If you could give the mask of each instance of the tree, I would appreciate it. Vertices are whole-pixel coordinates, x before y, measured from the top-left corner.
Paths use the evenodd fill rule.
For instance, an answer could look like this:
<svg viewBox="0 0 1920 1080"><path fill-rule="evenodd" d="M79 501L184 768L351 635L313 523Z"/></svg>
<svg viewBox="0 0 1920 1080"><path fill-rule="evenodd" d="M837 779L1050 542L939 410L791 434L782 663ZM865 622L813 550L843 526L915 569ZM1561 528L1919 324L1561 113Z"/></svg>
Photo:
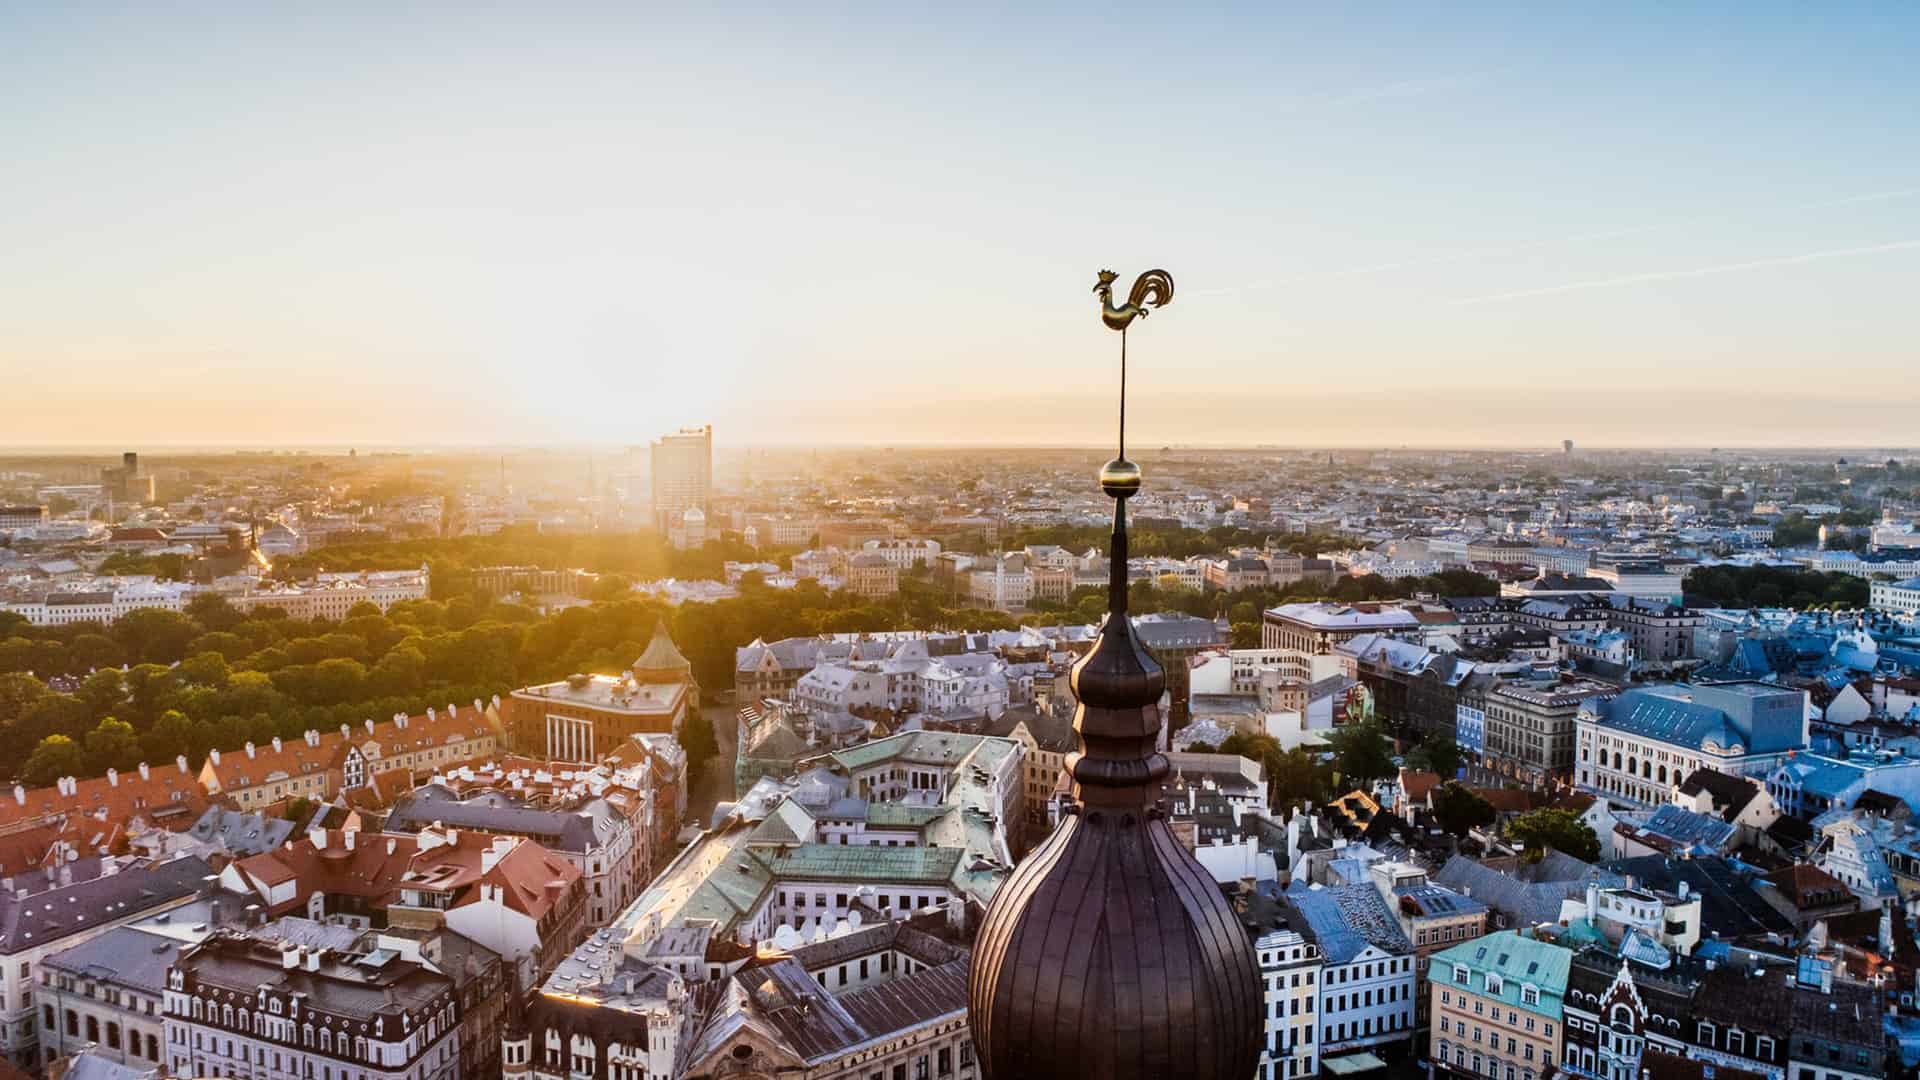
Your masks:
<svg viewBox="0 0 1920 1080"><path fill-rule="evenodd" d="M112 628L114 637L126 647L128 658L168 665L185 657L188 643L203 632L200 625L184 614L157 608L140 608L127 613L116 620Z"/></svg>
<svg viewBox="0 0 1920 1080"><path fill-rule="evenodd" d="M92 714L85 702L73 695L61 693L50 693L33 702L4 733L9 742L16 746L34 745L47 736L57 734L78 738L93 724Z"/></svg>
<svg viewBox="0 0 1920 1080"><path fill-rule="evenodd" d="M1405 755L1405 763L1408 768L1436 773L1444 779L1454 777L1461 764L1460 750L1456 742L1436 732L1429 735L1417 746Z"/></svg>
<svg viewBox="0 0 1920 1080"><path fill-rule="evenodd" d="M121 671L116 668L105 668L87 676L76 690L76 695L85 703L93 717L104 717L121 708L128 700L126 681Z"/></svg>
<svg viewBox="0 0 1920 1080"><path fill-rule="evenodd" d="M688 758L690 770L700 770L708 760L717 754L718 749L711 726L703 712L696 706L690 713L680 732L680 740Z"/></svg>
<svg viewBox="0 0 1920 1080"><path fill-rule="evenodd" d="M20 782L30 787L49 786L62 777L86 775L88 771L87 756L79 744L66 735L48 735L38 743L21 770Z"/></svg>
<svg viewBox="0 0 1920 1080"><path fill-rule="evenodd" d="M1273 805L1276 809L1307 803L1324 804L1331 799L1330 770L1303 747L1296 747L1278 755L1267 763Z"/></svg>
<svg viewBox="0 0 1920 1080"><path fill-rule="evenodd" d="M1472 828L1490 826L1498 817L1491 803L1470 789L1454 781L1448 781L1433 793L1432 800L1434 818L1441 828L1455 837L1465 836Z"/></svg>
<svg viewBox="0 0 1920 1080"><path fill-rule="evenodd" d="M230 665L225 656L215 651L206 651L194 654L183 660L175 670L176 679L186 684L218 690L226 687L231 677Z"/></svg>
<svg viewBox="0 0 1920 1080"><path fill-rule="evenodd" d="M49 693L48 688L32 675L21 672L0 674L0 731L9 728L34 704Z"/></svg>
<svg viewBox="0 0 1920 1080"><path fill-rule="evenodd" d="M103 773L109 768L124 771L136 768L143 758L141 741L129 723L109 717L102 720L86 737L85 744L89 775Z"/></svg>
<svg viewBox="0 0 1920 1080"><path fill-rule="evenodd" d="M141 740L146 751L146 760L158 764L169 762L180 756L188 757L190 764L198 764L202 729L192 718L177 710L167 710Z"/></svg>
<svg viewBox="0 0 1920 1080"><path fill-rule="evenodd" d="M1327 738L1333 754L1334 769L1340 785L1359 786L1395 775L1392 746L1384 730L1376 720L1360 724L1336 727Z"/></svg>
<svg viewBox="0 0 1920 1080"><path fill-rule="evenodd" d="M1548 847L1588 862L1598 861L1601 853L1600 843L1592 828L1569 810L1548 808L1520 815L1509 821L1505 830L1507 838L1525 848L1530 858L1537 861Z"/></svg>

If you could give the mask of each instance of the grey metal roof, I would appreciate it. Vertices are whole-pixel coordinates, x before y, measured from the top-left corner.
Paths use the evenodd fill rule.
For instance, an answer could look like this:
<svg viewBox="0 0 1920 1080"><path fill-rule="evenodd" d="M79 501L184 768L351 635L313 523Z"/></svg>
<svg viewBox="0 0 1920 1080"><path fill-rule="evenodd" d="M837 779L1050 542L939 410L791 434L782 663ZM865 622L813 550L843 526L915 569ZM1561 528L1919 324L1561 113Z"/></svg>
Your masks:
<svg viewBox="0 0 1920 1080"><path fill-rule="evenodd" d="M438 823L452 827L532 837L548 849L585 854L616 828L616 812L602 799L589 800L576 810L540 810L528 808L501 791L488 791L463 800L441 785L429 785L398 801L386 820L385 831L411 832Z"/></svg>
<svg viewBox="0 0 1920 1080"><path fill-rule="evenodd" d="M13 953L38 945L45 945L195 894L213 872L208 862L196 857L187 857L156 865L130 868L65 885L28 893L23 900L14 892L0 893L0 952ZM13 879L16 889L32 889L24 876Z"/></svg>
<svg viewBox="0 0 1920 1080"><path fill-rule="evenodd" d="M284 819L267 817L262 811L250 814L211 805L187 831L194 839L217 844L232 853L241 856L254 855L277 848L292 834L296 823Z"/></svg>
<svg viewBox="0 0 1920 1080"><path fill-rule="evenodd" d="M41 962L42 967L158 995L164 992L167 972L186 943L132 927L115 927L72 947L46 956Z"/></svg>

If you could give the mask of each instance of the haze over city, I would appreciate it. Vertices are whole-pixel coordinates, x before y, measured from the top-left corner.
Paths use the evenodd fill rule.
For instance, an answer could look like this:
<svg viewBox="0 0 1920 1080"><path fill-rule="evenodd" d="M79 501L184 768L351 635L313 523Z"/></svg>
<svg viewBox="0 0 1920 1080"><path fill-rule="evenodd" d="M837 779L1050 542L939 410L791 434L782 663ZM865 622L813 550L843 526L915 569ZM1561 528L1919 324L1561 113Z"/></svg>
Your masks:
<svg viewBox="0 0 1920 1080"><path fill-rule="evenodd" d="M1110 434L1111 341L1087 328L1093 271L1167 266L1180 298L1136 343L1134 433L1143 444L1393 446L1909 445L1920 397L1910 310L1920 255L1920 146L1912 140L1920 11L1892 5L1848 18L1798 5L1721 8L1493 6L1175 10L1159 6L906 12L877 6L782 14L587 6L514 12L13 7L0 14L1 68L0 357L14 409L0 441L16 446L220 446L625 443L708 419L731 445L1095 445Z"/></svg>

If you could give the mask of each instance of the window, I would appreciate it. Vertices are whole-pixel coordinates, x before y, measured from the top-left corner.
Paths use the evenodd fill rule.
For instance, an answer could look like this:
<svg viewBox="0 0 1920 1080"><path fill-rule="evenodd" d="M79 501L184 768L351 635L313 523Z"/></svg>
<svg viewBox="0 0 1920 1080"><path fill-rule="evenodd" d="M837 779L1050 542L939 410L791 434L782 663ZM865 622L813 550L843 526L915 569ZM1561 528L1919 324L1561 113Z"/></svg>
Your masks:
<svg viewBox="0 0 1920 1080"><path fill-rule="evenodd" d="M1539 1001L1539 992L1537 987L1529 985L1522 988L1522 1003L1528 1005L1538 1005Z"/></svg>
<svg viewBox="0 0 1920 1080"><path fill-rule="evenodd" d="M1455 966L1454 971L1454 982L1459 985L1469 985L1469 970L1464 966Z"/></svg>

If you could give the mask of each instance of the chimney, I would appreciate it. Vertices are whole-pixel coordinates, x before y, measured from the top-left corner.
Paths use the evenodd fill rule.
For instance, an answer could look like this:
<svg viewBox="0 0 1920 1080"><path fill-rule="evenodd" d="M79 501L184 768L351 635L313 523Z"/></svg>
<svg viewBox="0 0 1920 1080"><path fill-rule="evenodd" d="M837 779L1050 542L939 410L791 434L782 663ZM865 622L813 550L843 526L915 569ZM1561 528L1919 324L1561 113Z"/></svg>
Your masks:
<svg viewBox="0 0 1920 1080"><path fill-rule="evenodd" d="M300 965L302 949L298 946L283 943L281 951L281 963L283 970L296 970Z"/></svg>
<svg viewBox="0 0 1920 1080"><path fill-rule="evenodd" d="M426 711L426 718L429 723L437 722L437 715L434 707L429 706Z"/></svg>
<svg viewBox="0 0 1920 1080"><path fill-rule="evenodd" d="M183 775L189 773L189 768L188 761L185 755L177 755L176 760L177 767Z"/></svg>
<svg viewBox="0 0 1920 1080"><path fill-rule="evenodd" d="M209 751L209 760L216 766L220 764L221 756L219 749L213 749Z"/></svg>
<svg viewBox="0 0 1920 1080"><path fill-rule="evenodd" d="M318 972L325 949L317 947L305 953L305 969L310 972Z"/></svg>
<svg viewBox="0 0 1920 1080"><path fill-rule="evenodd" d="M368 735L373 735L375 727L374 723L370 718L363 722Z"/></svg>
<svg viewBox="0 0 1920 1080"><path fill-rule="evenodd" d="M457 708L453 703L449 703L446 708L447 718L452 720L457 718Z"/></svg>
<svg viewBox="0 0 1920 1080"><path fill-rule="evenodd" d="M340 726L340 732L343 738L351 739L351 727L345 723Z"/></svg>
<svg viewBox="0 0 1920 1080"><path fill-rule="evenodd" d="M26 801L26 792L24 787L20 784L16 784L13 790L15 799L17 804L24 806Z"/></svg>
<svg viewBox="0 0 1920 1080"><path fill-rule="evenodd" d="M310 729L303 735L308 746L317 748L319 744L319 734L317 730Z"/></svg>
<svg viewBox="0 0 1920 1080"><path fill-rule="evenodd" d="M256 747L253 742L249 741L244 744L245 753L250 760L256 758Z"/></svg>
<svg viewBox="0 0 1920 1080"><path fill-rule="evenodd" d="M272 740L272 745L273 749L276 754L282 752L283 748L283 743L281 737L275 736Z"/></svg>
<svg viewBox="0 0 1920 1080"><path fill-rule="evenodd" d="M118 784L119 776L118 770L110 766L106 771L106 777L110 786L117 788Z"/></svg>
<svg viewBox="0 0 1920 1080"><path fill-rule="evenodd" d="M142 780L146 781L150 779L150 772L149 765L144 761L139 764L138 769Z"/></svg>
<svg viewBox="0 0 1920 1080"><path fill-rule="evenodd" d="M313 830L310 835L312 844L316 851L324 851L328 842L328 831L324 826Z"/></svg>
<svg viewBox="0 0 1920 1080"><path fill-rule="evenodd" d="M405 730L408 725L408 717L405 713L395 714L393 722L398 730ZM430 719L432 709L428 709Z"/></svg>
<svg viewBox="0 0 1920 1080"><path fill-rule="evenodd" d="M343 830L342 834L345 848L349 851L355 850L356 843L357 831L351 830Z"/></svg>

